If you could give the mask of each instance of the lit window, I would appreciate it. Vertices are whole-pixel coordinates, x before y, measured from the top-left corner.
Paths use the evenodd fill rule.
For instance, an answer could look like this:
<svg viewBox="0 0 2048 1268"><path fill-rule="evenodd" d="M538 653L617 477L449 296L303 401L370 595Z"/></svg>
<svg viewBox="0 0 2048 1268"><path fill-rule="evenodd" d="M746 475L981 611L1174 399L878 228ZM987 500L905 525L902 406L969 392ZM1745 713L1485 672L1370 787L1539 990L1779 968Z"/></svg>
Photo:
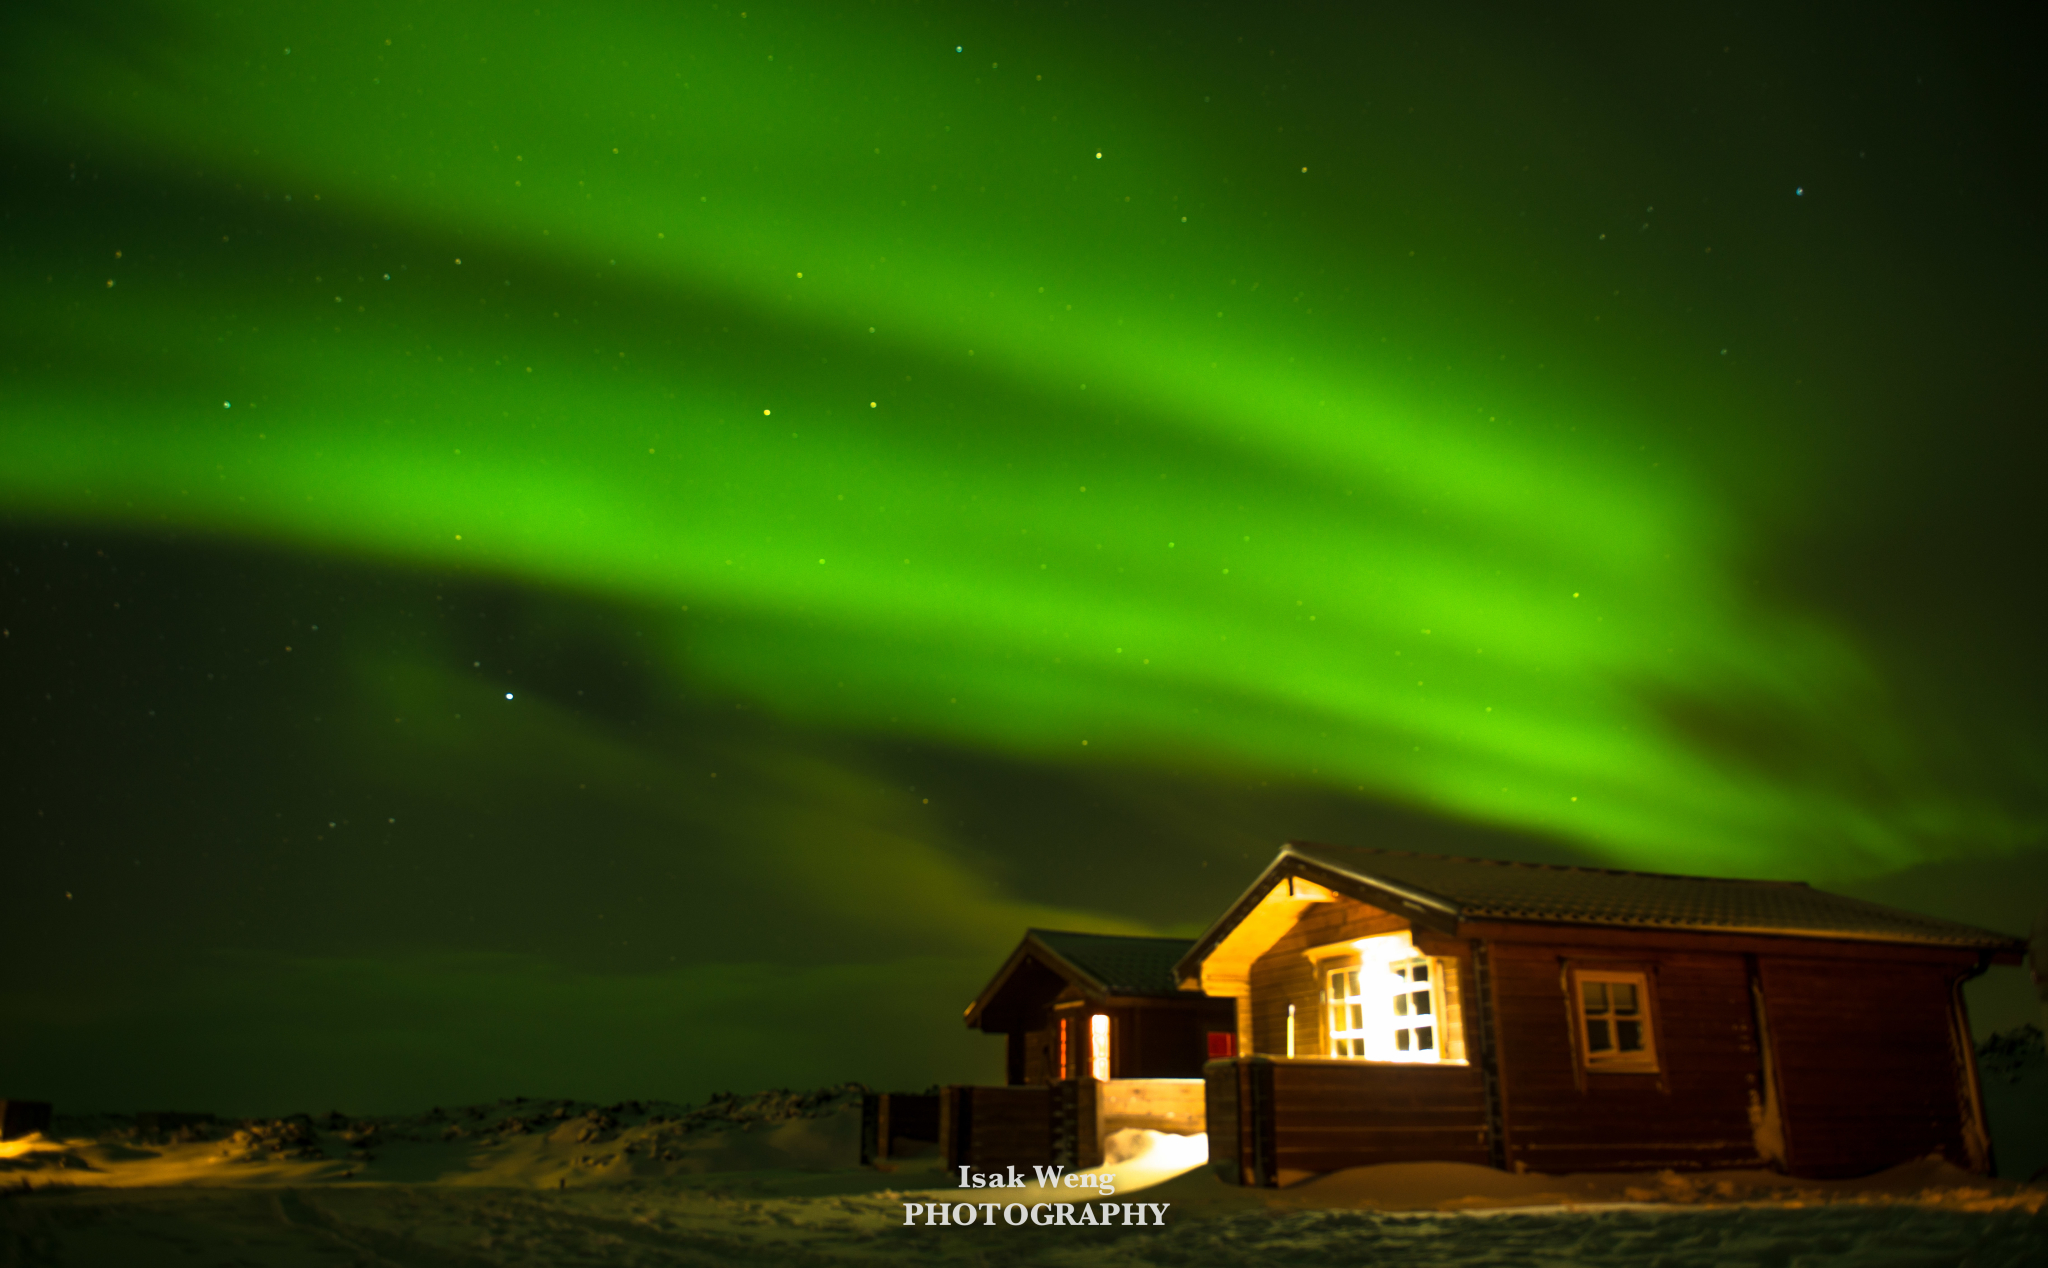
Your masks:
<svg viewBox="0 0 2048 1268"><path fill-rule="evenodd" d="M1064 1079L1070 1076L1068 1033L1068 1019L1062 1016L1059 1020L1058 1055L1058 1077Z"/></svg>
<svg viewBox="0 0 2048 1268"><path fill-rule="evenodd" d="M1388 966L1394 979L1389 985L1391 989L1392 1036L1396 1053L1415 1055L1396 1059L1435 1060L1438 1054L1436 1010L1433 1006L1433 987L1430 961L1423 957Z"/></svg>
<svg viewBox="0 0 2048 1268"><path fill-rule="evenodd" d="M1579 971L1576 975L1578 1009L1584 1062L1592 1069L1656 1070L1653 1032L1650 1022L1647 978L1641 973Z"/></svg>
<svg viewBox="0 0 2048 1268"><path fill-rule="evenodd" d="M1458 1022L1453 962L1417 955L1408 936L1404 934L1358 940L1359 965L1326 970L1325 1016L1330 1056L1391 1062L1427 1063L1464 1061L1463 1039Z"/></svg>
<svg viewBox="0 0 2048 1268"><path fill-rule="evenodd" d="M1367 1003L1361 989L1360 971L1356 969L1340 969L1330 974L1329 999L1329 1013L1333 1055L1339 1057L1366 1057Z"/></svg>
<svg viewBox="0 0 2048 1268"><path fill-rule="evenodd" d="M1090 1021L1091 1055L1091 1075L1096 1081L1108 1081L1110 1077L1110 1018L1104 1014L1093 1014Z"/></svg>

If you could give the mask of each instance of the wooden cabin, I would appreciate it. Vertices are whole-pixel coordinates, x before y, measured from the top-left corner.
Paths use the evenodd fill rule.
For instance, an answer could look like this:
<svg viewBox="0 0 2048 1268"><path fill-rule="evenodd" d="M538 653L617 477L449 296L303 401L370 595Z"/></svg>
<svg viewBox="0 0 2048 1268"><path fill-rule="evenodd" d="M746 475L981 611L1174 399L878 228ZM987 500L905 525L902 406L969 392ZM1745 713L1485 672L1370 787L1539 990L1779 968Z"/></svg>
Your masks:
<svg viewBox="0 0 2048 1268"><path fill-rule="evenodd" d="M1006 1036L1006 1084L1013 1086L1054 1084L1064 1079L1200 1078L1212 1051L1209 1033L1235 1034L1234 1004L1180 989L1175 965L1194 947L1189 939L1123 936L1031 929L964 1014L967 1026Z"/></svg>
<svg viewBox="0 0 2048 1268"><path fill-rule="evenodd" d="M1520 1172L1768 1167L1805 1177L1857 1176L1936 1153L1973 1172L1990 1170L1989 1146L1961 986L1992 963L2019 964L2022 940L1819 891L1801 882L1745 881L1435 856L1390 850L1289 843L1252 886L1177 962L1181 988L1234 1000L1237 1054L1205 1066L1211 1164L1236 1184L1270 1186L1345 1167L1413 1160L1467 1161Z"/></svg>
<svg viewBox="0 0 2048 1268"><path fill-rule="evenodd" d="M1196 1135L1205 1129L1205 1061L1235 1052L1235 1003L1181 989L1175 966L1194 946L1186 939L1123 936L1031 929L964 1014L968 1026L1005 1036L1005 1088L947 1087L941 1095L939 1129L949 1166L1060 1163L1086 1167L1100 1162L1108 1135L1129 1127Z"/></svg>

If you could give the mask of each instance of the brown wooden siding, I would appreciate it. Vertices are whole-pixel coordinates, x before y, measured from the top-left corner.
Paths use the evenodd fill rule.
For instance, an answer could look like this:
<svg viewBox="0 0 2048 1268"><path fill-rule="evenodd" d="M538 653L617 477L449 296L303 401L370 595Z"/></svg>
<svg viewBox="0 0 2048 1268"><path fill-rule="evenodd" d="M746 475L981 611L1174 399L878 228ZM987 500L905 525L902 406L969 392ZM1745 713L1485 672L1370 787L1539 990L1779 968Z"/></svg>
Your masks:
<svg viewBox="0 0 2048 1268"><path fill-rule="evenodd" d="M1132 1008L1123 1015L1123 1026L1114 1033L1112 1078L1198 1077L1206 1056L1205 1021L1195 1009Z"/></svg>
<svg viewBox="0 0 2048 1268"><path fill-rule="evenodd" d="M1342 1060L1252 1058L1212 1061L1204 1069L1211 1167L1226 1182L1250 1186L1276 1184L1285 1173L1318 1173L1402 1161L1451 1161L1488 1164L1484 1092L1478 1070L1472 1066L1372 1064Z"/></svg>
<svg viewBox="0 0 2048 1268"><path fill-rule="evenodd" d="M976 1168L1049 1164L1054 1161L1054 1089L1049 1087L979 1087L955 1085L941 1089L939 1127L948 1169L966 1165Z"/></svg>
<svg viewBox="0 0 2048 1268"><path fill-rule="evenodd" d="M1428 1160L1487 1164L1484 1094L1477 1071L1468 1066L1367 1064L1343 1061L1280 1061L1273 1064L1274 1160L1281 1171L1323 1172L1381 1163Z"/></svg>
<svg viewBox="0 0 2048 1268"><path fill-rule="evenodd" d="M1957 970L1944 966L1758 957L1766 1011L1781 1087L1789 1169L1796 1174L1820 1177L1866 1174L1937 1151L1962 1168L1972 1165L1964 1138L1963 1078L1952 1033L1952 983Z"/></svg>
<svg viewBox="0 0 2048 1268"><path fill-rule="evenodd" d="M1761 1108L1762 1075L1745 960L1742 956L1670 952L1628 953L1611 946L1494 944L1491 974L1500 1028L1501 1072L1509 1115L1507 1156L1516 1168L1555 1173L1591 1170L1760 1166L1751 1120L1752 1097ZM1630 967L1648 973L1658 1073L1613 1073L1584 1070L1577 1050L1564 970L1571 963L1587 968Z"/></svg>
<svg viewBox="0 0 2048 1268"><path fill-rule="evenodd" d="M1235 1059L1221 1059L1208 1062L1203 1067L1205 1110L1210 1167L1220 1179L1229 1184L1248 1184L1242 1157L1244 1129L1240 1090L1239 1062Z"/></svg>
<svg viewBox="0 0 2048 1268"><path fill-rule="evenodd" d="M1013 1070L1021 1072L1021 1085L1043 1086L1089 1073L1090 1016L1099 1012L1111 1018L1111 1078L1198 1078L1207 1055L1207 1031L1235 1031L1233 1001L1190 993L1186 999L1148 998L1107 1002L1093 1007L1046 1012L1042 1025L1015 1037L1020 1050ZM1058 1018L1066 1017L1070 1024L1070 1070L1063 1074L1059 1065Z"/></svg>
<svg viewBox="0 0 2048 1268"><path fill-rule="evenodd" d="M1024 1033L1024 1084L1035 1086L1047 1085L1058 1080L1058 1024L1056 1019L1050 1019L1042 1026Z"/></svg>
<svg viewBox="0 0 2048 1268"><path fill-rule="evenodd" d="M1341 896L1330 902L1310 905L1293 927L1251 965L1250 978L1253 1046L1258 1055L1286 1055L1287 1008L1291 1003L1296 1008L1296 1057L1323 1056L1323 988L1314 966L1304 954L1308 948L1409 929L1409 920Z"/></svg>
<svg viewBox="0 0 2048 1268"><path fill-rule="evenodd" d="M863 1097L862 1164L919 1152L941 1140L941 1096L932 1094L868 1093Z"/></svg>

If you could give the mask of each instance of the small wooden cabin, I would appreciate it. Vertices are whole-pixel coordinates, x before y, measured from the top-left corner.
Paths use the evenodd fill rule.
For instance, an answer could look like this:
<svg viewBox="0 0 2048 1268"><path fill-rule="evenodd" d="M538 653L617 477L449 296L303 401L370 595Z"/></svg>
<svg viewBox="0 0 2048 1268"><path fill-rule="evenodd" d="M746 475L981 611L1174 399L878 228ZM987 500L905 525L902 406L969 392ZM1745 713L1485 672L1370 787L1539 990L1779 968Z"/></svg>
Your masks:
<svg viewBox="0 0 2048 1268"><path fill-rule="evenodd" d="M1006 1036L1006 1083L1011 1086L1044 1085L1086 1076L1099 1080L1202 1077L1204 1062L1212 1055L1211 1032L1227 1040L1237 1029L1233 1003L1180 989L1175 966L1193 947L1191 940L1110 935L1031 929L965 1013L966 1025Z"/></svg>
<svg viewBox="0 0 2048 1268"><path fill-rule="evenodd" d="M1235 1051L1235 1004L1181 989L1174 967L1194 945L1186 939L1117 936L1032 929L964 1014L967 1025L1006 1036L1006 1087L948 1086L939 1097L939 1132L948 1167L1059 1164L1083 1168L1101 1163L1108 1137L1127 1128L1196 1135L1205 1130L1204 1064L1209 1057Z"/></svg>
<svg viewBox="0 0 2048 1268"><path fill-rule="evenodd" d="M1435 856L1292 842L1176 965L1182 988L1234 1000L1237 1054L1205 1066L1211 1164L1234 1183L1269 1186L1344 1167L1412 1160L1470 1161L1520 1172L1771 1167L1804 1177L1852 1176L1936 1153L1973 1172L1989 1171L1989 1146L1961 985L1993 963L2019 964L2022 940L1815 890L1803 883L1731 880Z"/></svg>

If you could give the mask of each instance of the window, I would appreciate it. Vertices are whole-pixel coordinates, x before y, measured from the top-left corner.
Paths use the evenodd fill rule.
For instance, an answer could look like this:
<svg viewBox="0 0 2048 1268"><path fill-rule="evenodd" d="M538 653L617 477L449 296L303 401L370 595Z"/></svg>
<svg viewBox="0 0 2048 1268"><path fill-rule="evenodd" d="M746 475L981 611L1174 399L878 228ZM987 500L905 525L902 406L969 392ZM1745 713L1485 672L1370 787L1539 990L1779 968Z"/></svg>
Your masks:
<svg viewBox="0 0 2048 1268"><path fill-rule="evenodd" d="M1416 955L1404 936L1400 946L1373 947L1361 941L1361 965L1334 969L1327 973L1327 1019L1331 1056L1395 1062L1463 1061L1462 1038L1455 1025L1455 999L1447 999L1450 973L1444 961Z"/></svg>
<svg viewBox="0 0 2048 1268"><path fill-rule="evenodd" d="M1332 1054L1338 1057L1365 1057L1367 1028L1366 1011L1368 1005L1361 987L1361 975L1359 969L1339 969L1329 975L1329 1011Z"/></svg>
<svg viewBox="0 0 2048 1268"><path fill-rule="evenodd" d="M1429 959L1418 958L1388 966L1395 980L1391 984L1392 1032L1396 1053L1418 1053L1415 1059L1434 1060L1437 1055L1437 1030Z"/></svg>
<svg viewBox="0 0 2048 1268"><path fill-rule="evenodd" d="M1105 1014L1095 1014L1090 1017L1091 1057L1091 1076L1098 1081L1108 1081L1110 1077L1110 1017Z"/></svg>
<svg viewBox="0 0 2048 1268"><path fill-rule="evenodd" d="M1650 1019L1647 976L1643 973L1582 970L1576 973L1576 1002L1583 1060L1589 1069L1656 1071L1657 1067L1653 1031Z"/></svg>

